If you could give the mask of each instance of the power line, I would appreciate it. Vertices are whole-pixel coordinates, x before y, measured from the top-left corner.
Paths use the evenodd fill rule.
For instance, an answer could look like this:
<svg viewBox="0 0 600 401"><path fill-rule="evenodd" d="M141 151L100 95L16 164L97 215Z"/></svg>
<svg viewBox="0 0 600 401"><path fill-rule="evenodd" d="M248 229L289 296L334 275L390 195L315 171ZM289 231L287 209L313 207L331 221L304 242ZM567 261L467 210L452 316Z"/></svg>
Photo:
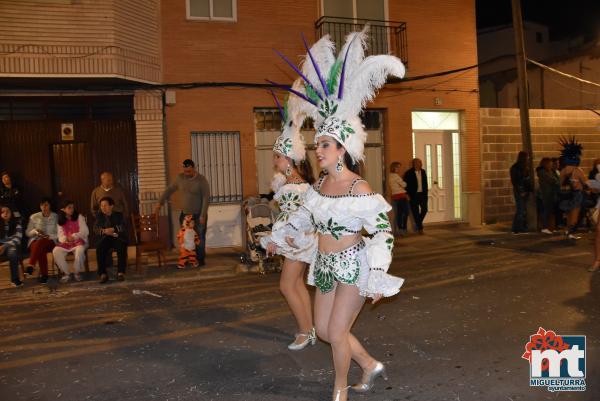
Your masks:
<svg viewBox="0 0 600 401"><path fill-rule="evenodd" d="M554 73L562 76L565 77L576 80L583 83L595 86L600 87L600 83L598 83L580 78L576 76L563 72L543 64L533 60L529 59L527 59L527 61L539 67L547 70Z"/></svg>

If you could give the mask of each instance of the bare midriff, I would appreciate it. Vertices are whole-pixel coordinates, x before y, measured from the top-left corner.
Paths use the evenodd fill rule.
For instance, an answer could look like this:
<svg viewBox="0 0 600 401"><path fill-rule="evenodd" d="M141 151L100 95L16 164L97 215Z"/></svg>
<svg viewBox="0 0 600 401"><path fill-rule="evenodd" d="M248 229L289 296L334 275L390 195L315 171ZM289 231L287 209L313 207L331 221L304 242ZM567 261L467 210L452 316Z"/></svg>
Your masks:
<svg viewBox="0 0 600 401"><path fill-rule="evenodd" d="M319 234L318 248L321 253L337 253L349 248L358 243L362 240L361 234L356 234L341 236L337 240L332 236L328 234Z"/></svg>

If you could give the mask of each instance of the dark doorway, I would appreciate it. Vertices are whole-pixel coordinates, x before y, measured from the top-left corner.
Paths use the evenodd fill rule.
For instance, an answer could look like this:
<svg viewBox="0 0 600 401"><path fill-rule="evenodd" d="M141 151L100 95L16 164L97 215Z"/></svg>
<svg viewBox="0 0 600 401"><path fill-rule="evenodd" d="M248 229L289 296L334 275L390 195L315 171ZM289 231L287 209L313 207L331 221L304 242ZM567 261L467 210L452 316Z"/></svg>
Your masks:
<svg viewBox="0 0 600 401"><path fill-rule="evenodd" d="M115 183L123 187L127 196L130 211L138 213L138 182L135 126L132 96L83 97L79 96L53 97L0 97L0 169L9 171L17 185L22 188L27 210L37 212L39 199L43 196L68 197L75 201L77 207L88 219L89 224L93 224L90 208L91 190L99 184L100 173L107 170L113 173ZM73 137L67 141L61 134L61 125L65 123L73 124Z"/></svg>
<svg viewBox="0 0 600 401"><path fill-rule="evenodd" d="M63 200L68 199L74 201L76 209L87 215L90 199L90 195L94 187L94 179L93 175L91 151L88 143L65 143L51 145L51 155L53 186L54 197L57 201L59 207Z"/></svg>

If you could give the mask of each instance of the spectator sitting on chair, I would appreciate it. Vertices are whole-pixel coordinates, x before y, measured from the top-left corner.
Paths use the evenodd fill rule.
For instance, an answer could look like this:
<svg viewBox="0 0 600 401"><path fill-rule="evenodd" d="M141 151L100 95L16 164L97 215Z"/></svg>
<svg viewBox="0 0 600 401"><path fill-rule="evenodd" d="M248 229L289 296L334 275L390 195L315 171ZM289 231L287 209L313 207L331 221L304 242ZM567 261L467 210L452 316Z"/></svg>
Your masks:
<svg viewBox="0 0 600 401"><path fill-rule="evenodd" d="M182 195L182 210L179 217L179 221L182 226L185 215L192 215L195 222L195 229L198 234L201 243L196 248L197 259L199 266L205 265L205 252L208 202L210 193L209 184L205 177L197 172L195 168L195 163L189 159L183 160L183 172L177 176L176 180L165 191L159 199L159 204L155 207L155 212L158 216L161 206L175 191L179 190Z"/></svg>
<svg viewBox="0 0 600 401"><path fill-rule="evenodd" d="M117 279L122 282L125 278L125 273L127 258L127 231L122 213L114 211L115 203L111 197L105 197L99 200L100 209L96 216L96 221L94 227L94 233L100 237L96 246L96 252L98 267L98 273L100 277L100 283L106 283L109 279L107 271L108 264L108 260L112 258L112 249L116 250L118 259L118 272Z"/></svg>
<svg viewBox="0 0 600 401"><path fill-rule="evenodd" d="M19 249L22 237L22 227L18 219L13 214L9 206L0 206L0 256L6 257L9 261L11 277L11 282L14 287L18 287L23 285L23 283L20 279L19 274Z"/></svg>
<svg viewBox="0 0 600 401"><path fill-rule="evenodd" d="M423 235L423 222L428 210L428 184L426 171L422 167L422 161L416 157L412 163L412 168L406 171L403 178L406 183L406 192L408 193L410 206L418 233Z"/></svg>
<svg viewBox="0 0 600 401"><path fill-rule="evenodd" d="M79 214L75 208L74 202L70 200L66 200L62 202L62 207L58 215L58 228L57 232L58 238L58 243L53 250L54 261L64 274L60 281L63 283L69 282L70 278L69 268L66 259L67 254L73 253L75 258L74 265L75 272L74 277L77 282L83 280L80 273L83 268L85 260L85 251L87 247L89 232L84 216Z"/></svg>
<svg viewBox="0 0 600 401"><path fill-rule="evenodd" d="M103 172L100 177L101 185L94 189L91 195L91 207L92 215L94 216L98 213L100 200L104 198L109 197L113 200L114 204L113 212L121 212L126 219L129 215L128 206L125 193L122 187L115 185L112 173L108 172Z"/></svg>
<svg viewBox="0 0 600 401"><path fill-rule="evenodd" d="M52 252L58 239L57 230L58 218L57 214L51 211L51 202L49 198L42 198L40 202L40 207L41 211L30 216L28 225L26 230L26 234L29 239L28 246L30 250L30 256L28 265L26 268L26 274L32 275L35 264L39 264L40 269L39 274L39 282L46 285L48 278L48 272L47 253Z"/></svg>
<svg viewBox="0 0 600 401"><path fill-rule="evenodd" d="M0 191L0 204L8 206L11 210L14 217L21 219L24 217L25 209L21 190L13 183L10 175L6 170L0 173L1 178Z"/></svg>

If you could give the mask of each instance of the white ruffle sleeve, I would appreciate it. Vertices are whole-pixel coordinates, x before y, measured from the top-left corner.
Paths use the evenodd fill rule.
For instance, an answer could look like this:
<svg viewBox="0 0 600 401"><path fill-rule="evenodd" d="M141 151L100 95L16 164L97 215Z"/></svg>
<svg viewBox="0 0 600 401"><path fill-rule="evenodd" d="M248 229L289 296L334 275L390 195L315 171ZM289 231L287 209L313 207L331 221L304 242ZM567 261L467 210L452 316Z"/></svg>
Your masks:
<svg viewBox="0 0 600 401"><path fill-rule="evenodd" d="M277 245L277 249L276 253L295 260L311 263L314 258L317 245L317 238L312 221L310 212L302 206L306 189L297 185L285 185L275 197L280 204L282 211L274 224L270 235L261 238L261 246L266 249L269 242L273 242ZM286 238L288 237L292 238L297 247L293 247L288 244Z"/></svg>
<svg viewBox="0 0 600 401"><path fill-rule="evenodd" d="M369 296L377 294L381 294L385 297L389 297L398 293L404 282L403 278L398 277L386 274L392 261L392 251L394 243L391 227L387 214L392 208L381 195L377 194L363 198L357 204L362 203L361 207L353 210L353 213L362 220L364 229L373 236L371 238L365 237L367 261L370 270L366 288L361 288L361 291Z"/></svg>

